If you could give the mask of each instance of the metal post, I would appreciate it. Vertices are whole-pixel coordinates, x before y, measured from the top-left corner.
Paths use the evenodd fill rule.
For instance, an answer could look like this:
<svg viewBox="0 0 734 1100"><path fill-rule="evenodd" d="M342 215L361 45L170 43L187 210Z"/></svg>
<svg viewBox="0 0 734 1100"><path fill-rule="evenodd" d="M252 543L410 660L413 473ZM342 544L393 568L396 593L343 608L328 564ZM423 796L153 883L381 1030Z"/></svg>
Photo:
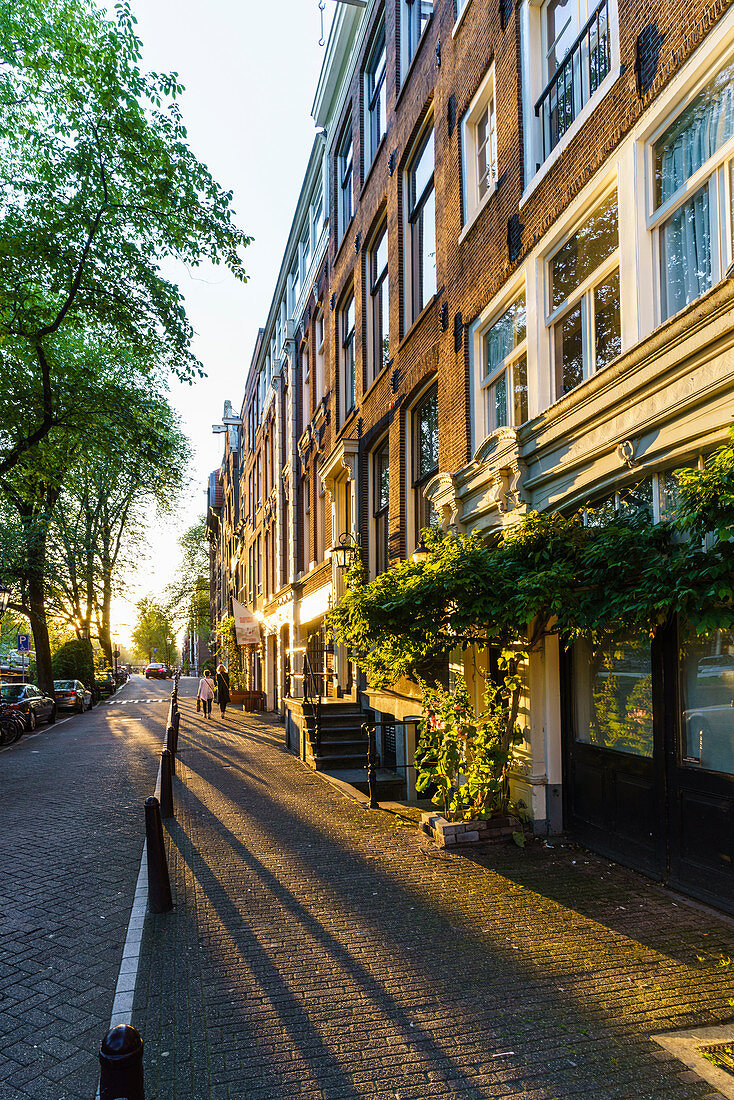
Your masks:
<svg viewBox="0 0 734 1100"><path fill-rule="evenodd" d="M175 775L176 768L175 765L175 732L173 726L169 726L166 731L165 740L165 749L171 754L171 769L172 775Z"/></svg>
<svg viewBox="0 0 734 1100"><path fill-rule="evenodd" d="M118 1024L105 1035L100 1047L99 1058L101 1068L100 1087L100 1100L144 1100L143 1059L143 1041L137 1030L129 1024Z"/></svg>
<svg viewBox="0 0 734 1100"><path fill-rule="evenodd" d="M160 810L162 818L170 818L175 816L174 812L172 783L173 765L173 754L169 749L165 749L161 754L161 787Z"/></svg>
<svg viewBox="0 0 734 1100"><path fill-rule="evenodd" d="M172 910L172 897L165 850L159 801L155 796L150 796L145 803L145 812L149 898L150 909L154 914Z"/></svg>
<svg viewBox="0 0 734 1100"><path fill-rule="evenodd" d="M377 762L376 741L376 734L375 727L369 723L365 723L362 728L367 734L368 740L367 774L369 795L370 799L369 804L369 808L378 810L379 806L377 795L377 781L376 766Z"/></svg>

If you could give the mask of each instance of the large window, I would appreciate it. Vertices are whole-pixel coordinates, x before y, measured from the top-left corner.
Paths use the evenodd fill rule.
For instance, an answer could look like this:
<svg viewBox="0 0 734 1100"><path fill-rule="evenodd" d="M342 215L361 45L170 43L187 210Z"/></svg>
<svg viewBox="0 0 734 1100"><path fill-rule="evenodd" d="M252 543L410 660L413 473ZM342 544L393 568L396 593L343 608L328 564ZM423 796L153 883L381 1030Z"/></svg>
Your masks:
<svg viewBox="0 0 734 1100"><path fill-rule="evenodd" d="M462 122L462 151L464 184L465 221L470 223L496 185L497 174L496 124L494 67L492 67L483 81Z"/></svg>
<svg viewBox="0 0 734 1100"><path fill-rule="evenodd" d="M337 213L338 239L341 240L352 218L354 210L353 199L353 146L351 125L348 125L340 143L337 158L337 200L338 208Z"/></svg>
<svg viewBox="0 0 734 1100"><path fill-rule="evenodd" d="M528 419L527 343L526 338L526 303L524 290L514 300L491 325L484 335L482 359L484 377L480 380L485 434L507 425L518 426Z"/></svg>
<svg viewBox="0 0 734 1100"><path fill-rule="evenodd" d="M402 0L402 21L403 62L406 71L416 51L425 27L433 13L433 0Z"/></svg>
<svg viewBox="0 0 734 1100"><path fill-rule="evenodd" d="M544 63L544 89L535 106L535 112L541 123L543 159L548 156L570 127L586 103L599 87L611 68L611 53L608 0L596 4L591 0L546 0L541 11L541 34Z"/></svg>
<svg viewBox="0 0 734 1100"><path fill-rule="evenodd" d="M653 757L652 667L649 638L639 638L596 646L585 640L574 645L574 666L576 721L576 739L580 742L645 757Z"/></svg>
<svg viewBox="0 0 734 1100"><path fill-rule="evenodd" d="M434 509L423 493L426 484L438 471L439 460L438 439L438 392L435 386L417 404L412 413L412 441L413 449L412 472L412 481L414 500L415 529L416 539L423 528L434 525L435 521Z"/></svg>
<svg viewBox="0 0 734 1100"><path fill-rule="evenodd" d="M302 388L302 410L301 431L305 429L311 417L311 386L310 359L308 345L303 344L301 354Z"/></svg>
<svg viewBox="0 0 734 1100"><path fill-rule="evenodd" d="M324 345L325 333L325 329L323 313L320 312L316 317L314 330L315 332L315 348L316 356L314 376L314 402L317 406L324 397L325 379L325 349Z"/></svg>
<svg viewBox="0 0 734 1100"><path fill-rule="evenodd" d="M340 312L340 403L343 421L355 407L355 308L354 297L351 293Z"/></svg>
<svg viewBox="0 0 734 1100"><path fill-rule="evenodd" d="M409 325L413 322L436 291L437 285L436 250L436 223L434 177L434 133L432 124L422 139L407 171L408 253L410 294L409 299L410 310L408 320Z"/></svg>
<svg viewBox="0 0 734 1100"><path fill-rule="evenodd" d="M621 352L621 334L617 195L613 192L599 204L586 220L553 256L549 264L550 300L551 311L547 320L552 332L555 375L555 397L559 398L613 360Z"/></svg>
<svg viewBox="0 0 734 1100"><path fill-rule="evenodd" d="M387 440L373 453L373 469L372 473L373 495L373 528L375 573L380 574L388 568L389 562L388 537L389 533L389 449Z"/></svg>
<svg viewBox="0 0 734 1100"><path fill-rule="evenodd" d="M708 290L721 276L732 256L732 176L734 172L734 60L731 60L706 84L653 145L654 209L653 223L657 228L661 293L661 316L663 320L679 311Z"/></svg>
<svg viewBox="0 0 734 1100"><path fill-rule="evenodd" d="M310 569L311 554L311 487L308 472L303 478L301 484L302 514L302 568L305 573Z"/></svg>
<svg viewBox="0 0 734 1100"><path fill-rule="evenodd" d="M386 122L386 49L384 23L377 36L365 69L365 171L372 162L385 131Z"/></svg>
<svg viewBox="0 0 734 1100"><path fill-rule="evenodd" d="M369 303L370 318L369 335L369 382L374 380L389 360L389 292L388 269L388 238L386 224L380 231L368 255L370 296Z"/></svg>

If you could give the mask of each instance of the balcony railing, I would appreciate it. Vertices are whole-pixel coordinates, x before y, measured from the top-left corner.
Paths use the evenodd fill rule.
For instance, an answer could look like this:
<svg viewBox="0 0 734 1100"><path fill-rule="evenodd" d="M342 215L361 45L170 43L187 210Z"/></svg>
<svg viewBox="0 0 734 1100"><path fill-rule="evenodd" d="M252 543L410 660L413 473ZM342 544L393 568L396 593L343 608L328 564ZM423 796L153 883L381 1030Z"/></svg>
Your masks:
<svg viewBox="0 0 734 1100"><path fill-rule="evenodd" d="M543 156L544 161L568 130L582 109L610 71L610 46L608 0L602 0L582 30L544 89L535 106L535 113L541 119Z"/></svg>

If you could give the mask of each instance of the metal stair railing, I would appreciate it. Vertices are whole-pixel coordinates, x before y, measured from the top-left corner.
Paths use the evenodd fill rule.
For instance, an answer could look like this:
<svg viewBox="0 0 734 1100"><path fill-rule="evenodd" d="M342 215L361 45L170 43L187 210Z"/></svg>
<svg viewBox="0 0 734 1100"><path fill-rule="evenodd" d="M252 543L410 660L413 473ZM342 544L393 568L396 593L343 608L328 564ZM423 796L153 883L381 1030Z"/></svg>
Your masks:
<svg viewBox="0 0 734 1100"><path fill-rule="evenodd" d="M304 707L308 706L311 719L314 725L315 743L315 756L320 755L321 739L321 712L322 700L318 680L312 668L307 650L304 654L304 673L303 677Z"/></svg>

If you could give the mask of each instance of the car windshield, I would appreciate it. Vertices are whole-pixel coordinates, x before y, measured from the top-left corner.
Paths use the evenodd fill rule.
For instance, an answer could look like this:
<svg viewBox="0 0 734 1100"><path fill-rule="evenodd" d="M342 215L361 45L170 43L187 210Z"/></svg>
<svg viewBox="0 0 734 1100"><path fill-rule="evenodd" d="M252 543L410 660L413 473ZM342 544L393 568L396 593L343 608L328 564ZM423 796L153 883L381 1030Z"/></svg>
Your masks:
<svg viewBox="0 0 734 1100"><path fill-rule="evenodd" d="M58 681L54 681L54 688L57 690L69 690L74 689L76 685L75 681L67 680L60 680Z"/></svg>
<svg viewBox="0 0 734 1100"><path fill-rule="evenodd" d="M7 701L12 701L20 698L24 690L24 685L12 684L10 685L6 685L0 688L0 699Z"/></svg>

